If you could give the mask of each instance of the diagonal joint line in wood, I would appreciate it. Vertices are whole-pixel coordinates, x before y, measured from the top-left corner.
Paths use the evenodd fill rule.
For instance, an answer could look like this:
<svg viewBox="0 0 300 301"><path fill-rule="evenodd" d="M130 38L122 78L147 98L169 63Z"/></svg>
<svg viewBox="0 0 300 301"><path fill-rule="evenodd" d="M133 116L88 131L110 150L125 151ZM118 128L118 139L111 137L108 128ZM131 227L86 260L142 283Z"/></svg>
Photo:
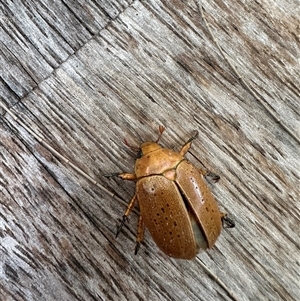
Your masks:
<svg viewBox="0 0 300 301"><path fill-rule="evenodd" d="M61 154L45 141L45 138L39 133L37 133L29 127L17 116L7 107L1 102L0 103L0 107L4 109L5 112L9 115L20 125L30 134L42 145L56 157L71 167L77 172L96 186L106 193L111 197L124 204L127 206L127 202L125 201L114 193L113 193L106 188L102 185L94 178L90 176L73 163L67 158Z"/></svg>

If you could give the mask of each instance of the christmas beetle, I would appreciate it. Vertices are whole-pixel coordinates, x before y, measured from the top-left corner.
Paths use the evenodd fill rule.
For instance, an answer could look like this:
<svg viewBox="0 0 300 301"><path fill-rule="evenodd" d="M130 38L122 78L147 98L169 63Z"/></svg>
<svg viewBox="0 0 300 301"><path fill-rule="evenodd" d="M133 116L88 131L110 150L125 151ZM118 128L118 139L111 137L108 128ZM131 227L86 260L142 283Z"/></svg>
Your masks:
<svg viewBox="0 0 300 301"><path fill-rule="evenodd" d="M216 201L205 182L204 178L208 173L195 167L184 157L191 146L192 141L198 136L198 132L185 143L179 152L161 147L158 142L165 128L160 125L159 129L160 133L158 139L154 142L145 142L140 145L139 154L135 164L135 173L122 173L116 175L124 180L131 180L136 182L136 191L124 214L122 222L117 231L118 235L129 215L136 201L140 210L136 240L135 255L144 237L144 232L147 228L158 247L167 255L174 258L191 259L195 257L199 250L212 248L221 232L222 224L226 224L229 227L234 227L234 222L227 218L225 214L219 211ZM216 176L215 181L220 177Z"/></svg>

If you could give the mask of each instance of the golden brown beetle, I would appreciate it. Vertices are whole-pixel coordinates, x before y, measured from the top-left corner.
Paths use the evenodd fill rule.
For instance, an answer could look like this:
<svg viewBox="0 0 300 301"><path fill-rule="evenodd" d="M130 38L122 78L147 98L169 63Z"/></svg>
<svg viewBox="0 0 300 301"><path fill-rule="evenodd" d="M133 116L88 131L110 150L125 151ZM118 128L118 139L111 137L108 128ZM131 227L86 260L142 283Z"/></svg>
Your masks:
<svg viewBox="0 0 300 301"><path fill-rule="evenodd" d="M233 227L234 223L219 211L217 204L212 194L204 181L204 176L208 173L198 169L186 160L184 156L191 146L192 140L196 138L198 133L195 135L184 144L179 153L169 149L163 148L157 143L164 130L163 126L159 126L160 134L156 142L145 142L140 145L141 156L135 162L135 174L127 173L122 173L117 175L124 180L132 180L136 181L136 191L134 196L130 202L124 215L123 220L118 230L117 235L120 231L132 209L136 199L140 210L137 233L135 254L144 238L145 227L148 229L155 242L162 251L169 256L176 258L186 259L190 259L194 258L200 249L212 248L221 231L222 225L222 221L226 221L229 227Z"/></svg>

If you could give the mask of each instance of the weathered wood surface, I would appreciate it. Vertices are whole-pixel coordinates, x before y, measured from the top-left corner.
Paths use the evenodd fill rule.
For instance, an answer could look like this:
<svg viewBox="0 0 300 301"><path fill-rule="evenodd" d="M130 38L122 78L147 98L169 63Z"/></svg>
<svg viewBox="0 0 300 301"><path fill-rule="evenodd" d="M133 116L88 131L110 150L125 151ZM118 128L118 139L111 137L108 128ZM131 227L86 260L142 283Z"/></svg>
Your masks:
<svg viewBox="0 0 300 301"><path fill-rule="evenodd" d="M300 215L299 190L300 166L299 145L242 86L223 59L204 26L194 1L119 1L104 1L103 6L90 1L1 1L1 101L9 106L34 129L39 130L53 147L65 154L85 171L99 179L100 183L129 201L134 192L134 184L101 177L107 173L133 170L134 159L132 151L123 144L124 137L135 142L156 138L159 123L168 128L161 141L163 145L178 150L196 128L200 133L188 156L192 162L220 174L222 180L211 188L220 205L236 222L236 228L223 231L214 248L197 256L236 294L238 300L300 300ZM198 261L172 260L160 252L147 234L138 256L133 255L137 216L134 212L121 235L115 240L116 227L125 209L125 205L116 201L60 162L2 111L1 125L0 272L0 300L231 300L225 291L203 271ZM279 119L299 137L300 13L298 2L275 1L204 1L205 14L217 39L243 77L271 107Z"/></svg>

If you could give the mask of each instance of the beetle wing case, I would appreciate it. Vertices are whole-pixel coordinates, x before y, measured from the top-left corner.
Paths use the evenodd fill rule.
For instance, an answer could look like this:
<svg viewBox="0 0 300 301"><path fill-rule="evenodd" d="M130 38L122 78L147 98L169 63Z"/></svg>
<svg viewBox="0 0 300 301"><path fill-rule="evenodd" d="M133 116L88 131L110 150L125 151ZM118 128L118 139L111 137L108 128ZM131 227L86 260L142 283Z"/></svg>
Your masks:
<svg viewBox="0 0 300 301"><path fill-rule="evenodd" d="M195 216L196 221L199 223L208 243L210 249L214 244L220 234L222 226L221 217L222 216L215 200L207 185L204 181L203 176L189 161L183 160L178 166L176 170L176 182L180 188L181 192L185 197L190 207L192 212Z"/></svg>
<svg viewBox="0 0 300 301"><path fill-rule="evenodd" d="M145 225L155 242L164 253L171 257L185 259L191 259L195 257L197 253L197 248L195 238L193 232L191 222L186 207L179 190L175 182L169 180L161 175L152 175L152 176L139 179L136 188L136 193L140 209Z"/></svg>

